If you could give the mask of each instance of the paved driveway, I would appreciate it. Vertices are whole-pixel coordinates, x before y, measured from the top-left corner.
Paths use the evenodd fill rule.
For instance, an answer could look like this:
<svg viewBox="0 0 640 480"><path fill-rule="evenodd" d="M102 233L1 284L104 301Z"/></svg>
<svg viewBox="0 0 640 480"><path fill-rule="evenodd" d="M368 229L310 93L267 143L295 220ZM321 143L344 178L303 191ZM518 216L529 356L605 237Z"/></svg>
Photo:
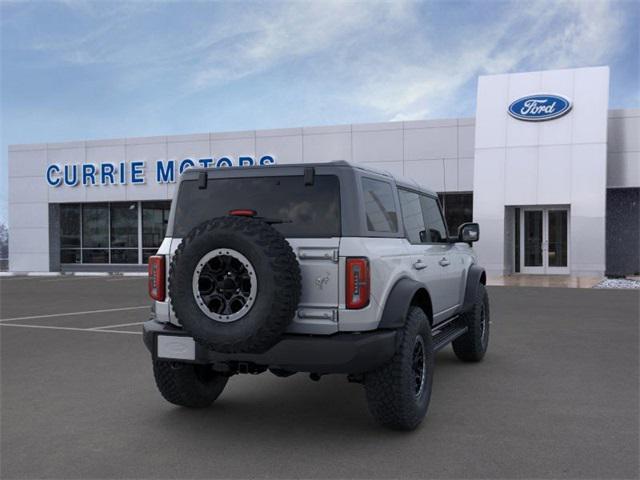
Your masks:
<svg viewBox="0 0 640 480"><path fill-rule="evenodd" d="M421 428L410 434L387 431L376 426L368 415L362 388L336 375L314 383L301 374L283 380L269 374L233 377L218 402L208 410L190 411L167 404L154 389L149 358L138 331L146 316L146 282L139 278L12 278L0 280L1 387L0 474L2 478L99 478L290 477L417 478L638 478L639 367L638 326L639 291L490 287L493 318L490 349L485 362L468 366L457 361L449 348L439 354L430 413Z"/></svg>

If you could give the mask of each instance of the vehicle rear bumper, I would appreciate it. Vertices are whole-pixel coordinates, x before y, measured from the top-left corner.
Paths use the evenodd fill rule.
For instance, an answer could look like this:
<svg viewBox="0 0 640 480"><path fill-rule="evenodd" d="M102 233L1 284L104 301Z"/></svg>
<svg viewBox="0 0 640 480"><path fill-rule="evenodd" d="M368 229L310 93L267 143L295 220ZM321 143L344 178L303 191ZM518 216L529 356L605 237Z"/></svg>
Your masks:
<svg viewBox="0 0 640 480"><path fill-rule="evenodd" d="M324 336L299 335L287 334L275 345L265 352L260 354L244 353L227 354L213 351L195 342L187 332L173 325L151 320L143 324L143 339L154 360L161 360L208 364L243 363L298 372L329 373L362 373L374 370L390 361L396 351L396 338L397 334L395 330L383 330L359 333L340 333Z"/></svg>

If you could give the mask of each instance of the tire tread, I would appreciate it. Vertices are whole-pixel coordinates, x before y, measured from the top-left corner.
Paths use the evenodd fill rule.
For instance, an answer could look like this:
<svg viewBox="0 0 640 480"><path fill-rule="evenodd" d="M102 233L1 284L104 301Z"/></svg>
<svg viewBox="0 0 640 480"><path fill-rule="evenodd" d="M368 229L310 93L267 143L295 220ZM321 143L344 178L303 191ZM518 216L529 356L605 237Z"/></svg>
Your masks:
<svg viewBox="0 0 640 480"><path fill-rule="evenodd" d="M169 362L155 360L153 366L154 375L157 387L161 394L167 401L176 405L193 408L202 408L210 406L218 397L226 385L228 378L218 375L213 378L210 384L205 384L197 378L194 365L188 364L183 364L173 365Z"/></svg>
<svg viewBox="0 0 640 480"><path fill-rule="evenodd" d="M427 316L420 307L411 307L404 328L400 332L399 346L394 356L390 362L376 371L369 373L365 376L365 388L369 409L373 417L381 424L392 429L405 430L415 429L421 422L427 411L430 398L434 355L431 333ZM418 333L422 333L427 359L427 380L424 403L418 405L413 391L407 387L407 361L411 362L415 338Z"/></svg>

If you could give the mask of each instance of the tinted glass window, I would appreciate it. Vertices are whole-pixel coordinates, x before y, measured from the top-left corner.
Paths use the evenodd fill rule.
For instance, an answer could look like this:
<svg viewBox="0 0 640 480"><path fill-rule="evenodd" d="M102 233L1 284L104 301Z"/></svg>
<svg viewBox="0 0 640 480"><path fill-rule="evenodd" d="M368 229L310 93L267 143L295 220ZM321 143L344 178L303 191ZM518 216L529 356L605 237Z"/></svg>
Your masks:
<svg viewBox="0 0 640 480"><path fill-rule="evenodd" d="M82 258L82 263L109 263L109 251L106 249L84 249L82 253L83 257Z"/></svg>
<svg viewBox="0 0 640 480"><path fill-rule="evenodd" d="M60 263L81 263L81 253L80 249L61 249L60 254Z"/></svg>
<svg viewBox="0 0 640 480"><path fill-rule="evenodd" d="M458 227L464 223L472 222L473 212L473 193L441 193L438 194L443 210L449 232L453 235L457 235Z"/></svg>
<svg viewBox="0 0 640 480"><path fill-rule="evenodd" d="M83 207L82 216L83 248L92 247L109 247L109 216L107 204L85 204Z"/></svg>
<svg viewBox="0 0 640 480"><path fill-rule="evenodd" d="M443 219L437 199L420 194L420 198L424 220L427 230L426 241L430 243L439 243L448 241L448 234Z"/></svg>
<svg viewBox="0 0 640 480"><path fill-rule="evenodd" d="M60 207L60 242L61 248L65 248L80 247L80 205L76 204L62 204Z"/></svg>
<svg viewBox="0 0 640 480"><path fill-rule="evenodd" d="M142 241L143 247L148 248L157 249L162 242L165 235L170 209L170 202L143 202L142 207Z"/></svg>
<svg viewBox="0 0 640 480"><path fill-rule="evenodd" d="M138 249L111 249L111 263L118 264L134 264L138 263Z"/></svg>
<svg viewBox="0 0 640 480"><path fill-rule="evenodd" d="M313 185L305 185L303 176L261 177L217 179L209 180L207 189L199 189L197 180L182 181L176 207L173 237L185 237L192 228L203 222L216 217L227 216L230 210L239 209L248 209L256 211L258 217L282 221L272 226L287 237L323 237L340 236L340 212L339 181L337 177L332 175L316 175Z"/></svg>
<svg viewBox="0 0 640 480"><path fill-rule="evenodd" d="M368 230L375 232L397 232L397 216L391 184L386 182L367 178L362 178L362 184L367 225Z"/></svg>
<svg viewBox="0 0 640 480"><path fill-rule="evenodd" d="M408 239L412 243L422 243L423 240L420 234L424 235L425 230L425 225L421 207L420 196L416 193L400 189L399 190L399 194L403 220Z"/></svg>
<svg viewBox="0 0 640 480"><path fill-rule="evenodd" d="M124 247L137 248L138 242L138 218L137 203L118 203L110 205L111 211L110 219L111 221L111 247Z"/></svg>

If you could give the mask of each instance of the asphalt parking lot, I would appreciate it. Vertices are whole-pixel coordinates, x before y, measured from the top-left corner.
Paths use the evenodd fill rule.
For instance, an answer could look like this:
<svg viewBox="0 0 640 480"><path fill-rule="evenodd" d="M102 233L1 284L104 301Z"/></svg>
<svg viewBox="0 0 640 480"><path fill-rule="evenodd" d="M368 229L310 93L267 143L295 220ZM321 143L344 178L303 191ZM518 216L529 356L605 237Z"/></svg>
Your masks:
<svg viewBox="0 0 640 480"><path fill-rule="evenodd" d="M0 478L346 478L638 478L639 428L639 291L491 287L492 329L489 353L483 364L469 365L457 362L449 347L438 355L430 413L421 428L409 434L386 431L375 425L368 414L362 388L339 377L325 377L316 384L302 374L283 379L269 374L233 377L217 403L210 409L193 411L166 404L154 388L150 360L139 333L147 314L146 279L131 277L17 277L0 280L1 387Z"/></svg>

